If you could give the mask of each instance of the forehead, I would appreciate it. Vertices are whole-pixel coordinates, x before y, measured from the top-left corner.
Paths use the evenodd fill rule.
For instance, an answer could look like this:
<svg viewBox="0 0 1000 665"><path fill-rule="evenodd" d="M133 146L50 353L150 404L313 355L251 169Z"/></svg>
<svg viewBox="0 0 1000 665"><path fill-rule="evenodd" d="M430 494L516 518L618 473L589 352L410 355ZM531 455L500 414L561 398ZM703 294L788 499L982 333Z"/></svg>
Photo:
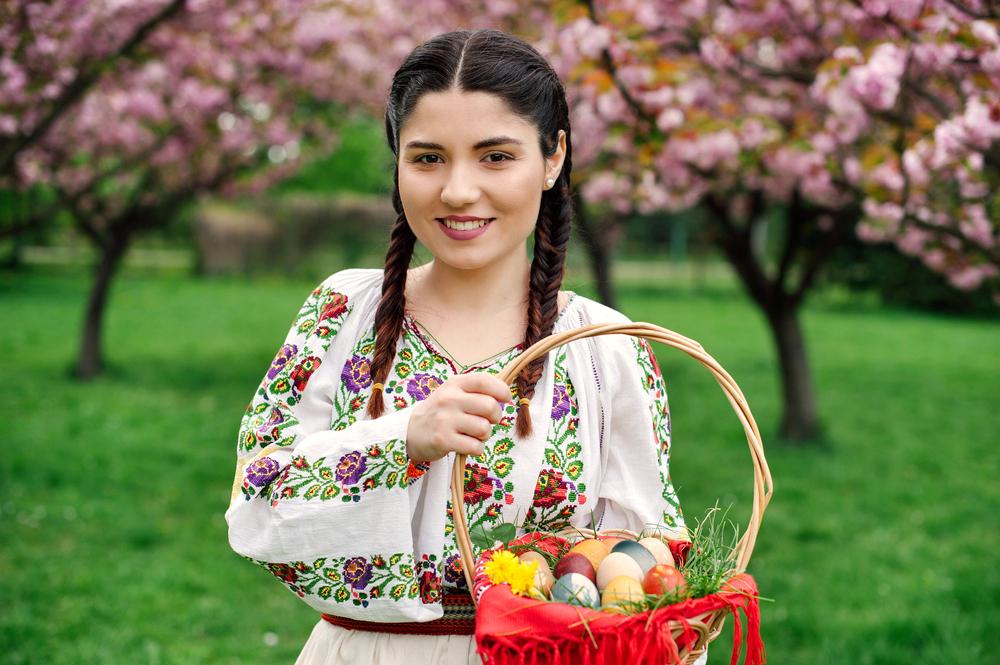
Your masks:
<svg viewBox="0 0 1000 665"><path fill-rule="evenodd" d="M400 145L405 146L409 140L433 142L449 148L467 148L487 137L506 136L521 140L525 148L537 143L537 130L532 123L513 112L505 100L494 94L479 91L469 92L452 89L447 91L427 93L420 97L414 110L401 128Z"/></svg>

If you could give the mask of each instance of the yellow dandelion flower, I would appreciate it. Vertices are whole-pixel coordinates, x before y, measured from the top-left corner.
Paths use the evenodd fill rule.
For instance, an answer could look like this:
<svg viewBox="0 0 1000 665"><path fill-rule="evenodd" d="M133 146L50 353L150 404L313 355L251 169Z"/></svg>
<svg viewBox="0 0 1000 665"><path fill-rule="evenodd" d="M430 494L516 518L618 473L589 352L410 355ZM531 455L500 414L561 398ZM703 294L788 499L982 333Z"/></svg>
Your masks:
<svg viewBox="0 0 1000 665"><path fill-rule="evenodd" d="M534 581L538 563L534 561L528 562L521 562L513 553L506 551L498 551L493 554L490 561L486 563L484 568L487 575L493 584L507 583L511 586L512 592L518 595L530 595L535 588Z"/></svg>

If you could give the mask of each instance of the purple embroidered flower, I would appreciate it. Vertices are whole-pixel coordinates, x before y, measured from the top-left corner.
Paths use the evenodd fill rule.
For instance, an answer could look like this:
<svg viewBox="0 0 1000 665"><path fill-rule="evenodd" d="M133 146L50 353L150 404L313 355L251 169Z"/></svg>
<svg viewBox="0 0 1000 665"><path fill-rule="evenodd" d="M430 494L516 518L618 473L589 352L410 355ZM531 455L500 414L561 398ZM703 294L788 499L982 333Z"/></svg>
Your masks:
<svg viewBox="0 0 1000 665"><path fill-rule="evenodd" d="M571 409L571 403L566 385L557 384L554 390L552 404L552 420L558 420L564 417Z"/></svg>
<svg viewBox="0 0 1000 665"><path fill-rule="evenodd" d="M292 344L285 344L278 352L273 360L271 365L267 373L268 380L273 380L286 366L294 357L298 350L296 345Z"/></svg>
<svg viewBox="0 0 1000 665"><path fill-rule="evenodd" d="M445 577L445 581L456 586L467 586L463 573L462 562L459 554L454 554L446 559L444 569Z"/></svg>
<svg viewBox="0 0 1000 665"><path fill-rule="evenodd" d="M278 409L273 408L269 419L256 430L261 438L265 438L274 433L278 425L284 422L284 417Z"/></svg>
<svg viewBox="0 0 1000 665"><path fill-rule="evenodd" d="M426 373L416 374L407 381L407 393L416 400L422 400L429 396L431 392L441 384L437 377Z"/></svg>
<svg viewBox="0 0 1000 665"><path fill-rule="evenodd" d="M250 483L258 487L263 487L272 481L278 475L279 469L279 465L277 461L270 457L265 456L257 459L249 465L246 472L246 476Z"/></svg>
<svg viewBox="0 0 1000 665"><path fill-rule="evenodd" d="M342 381L346 384L349 391L356 394L372 385L372 379L370 373L370 360L364 356L354 355L345 364L341 376Z"/></svg>
<svg viewBox="0 0 1000 665"><path fill-rule="evenodd" d="M371 564L363 557L356 557L345 561L343 572L345 581L356 590L360 590L364 588L372 578L373 572Z"/></svg>
<svg viewBox="0 0 1000 665"><path fill-rule="evenodd" d="M346 485L356 484L367 467L365 457L362 451L354 451L341 457L338 463L335 473L337 480Z"/></svg>

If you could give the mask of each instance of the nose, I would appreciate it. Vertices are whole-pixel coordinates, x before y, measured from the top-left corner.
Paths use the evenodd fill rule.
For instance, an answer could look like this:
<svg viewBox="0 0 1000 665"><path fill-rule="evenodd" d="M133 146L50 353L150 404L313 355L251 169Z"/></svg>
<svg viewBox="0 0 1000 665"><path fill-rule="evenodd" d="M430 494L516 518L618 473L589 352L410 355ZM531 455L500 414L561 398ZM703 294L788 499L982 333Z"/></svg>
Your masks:
<svg viewBox="0 0 1000 665"><path fill-rule="evenodd" d="M446 180L441 192L441 201L448 206L455 208L463 208L478 201L480 197L480 189L475 174L470 172L470 167L455 163L450 169Z"/></svg>

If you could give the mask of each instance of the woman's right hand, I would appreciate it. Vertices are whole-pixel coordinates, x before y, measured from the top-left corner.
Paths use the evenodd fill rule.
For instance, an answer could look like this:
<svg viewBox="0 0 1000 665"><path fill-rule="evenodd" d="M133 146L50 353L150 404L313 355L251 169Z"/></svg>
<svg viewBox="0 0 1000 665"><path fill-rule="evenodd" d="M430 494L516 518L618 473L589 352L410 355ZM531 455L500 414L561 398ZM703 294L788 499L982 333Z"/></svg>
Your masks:
<svg viewBox="0 0 1000 665"><path fill-rule="evenodd" d="M510 387L495 376L487 372L474 372L452 376L415 407L410 417L406 438L408 455L414 463L438 460L453 451L472 456L482 454L485 442L490 436L493 426L501 420L504 405L512 401Z"/></svg>

